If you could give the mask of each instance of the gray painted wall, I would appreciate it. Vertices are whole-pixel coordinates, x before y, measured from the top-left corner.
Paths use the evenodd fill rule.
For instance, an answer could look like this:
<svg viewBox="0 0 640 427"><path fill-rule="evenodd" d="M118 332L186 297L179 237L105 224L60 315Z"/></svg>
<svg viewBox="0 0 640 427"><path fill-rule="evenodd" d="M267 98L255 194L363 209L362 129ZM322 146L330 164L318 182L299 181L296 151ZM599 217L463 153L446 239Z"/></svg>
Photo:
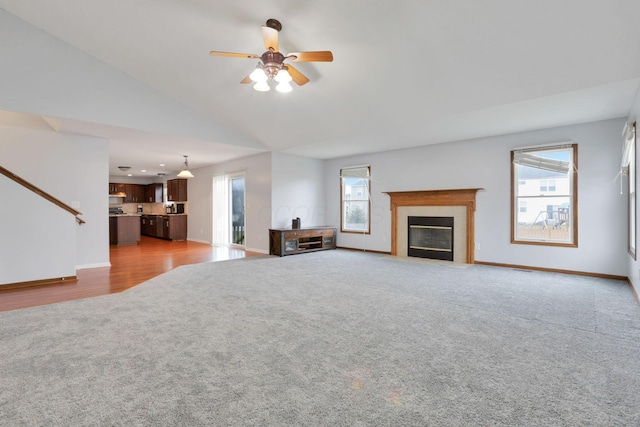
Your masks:
<svg viewBox="0 0 640 427"><path fill-rule="evenodd" d="M389 197L382 192L393 191L471 188L484 188L477 194L476 229L476 242L479 246L474 259L481 261L617 275L627 275L626 258L626 196L622 196L616 178L619 168L622 141L620 136L624 121L620 119L470 140L326 161L325 172L327 223L339 226L339 171L342 167L367 164L371 165L372 183L372 226L370 235L338 233L338 246L390 252L390 212ZM579 187L578 192L579 220L579 248L568 248L510 244L510 152L514 148L573 140L578 146Z"/></svg>

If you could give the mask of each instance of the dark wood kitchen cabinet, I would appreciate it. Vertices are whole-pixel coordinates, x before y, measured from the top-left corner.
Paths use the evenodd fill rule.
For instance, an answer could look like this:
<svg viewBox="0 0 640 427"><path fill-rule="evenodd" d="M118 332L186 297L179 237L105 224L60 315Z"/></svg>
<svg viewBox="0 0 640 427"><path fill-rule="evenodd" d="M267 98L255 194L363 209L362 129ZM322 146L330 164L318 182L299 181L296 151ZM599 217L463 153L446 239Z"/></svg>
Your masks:
<svg viewBox="0 0 640 427"><path fill-rule="evenodd" d="M141 215L141 235L151 236L155 235L155 231L156 215Z"/></svg>
<svg viewBox="0 0 640 427"><path fill-rule="evenodd" d="M163 183L156 183L144 185L138 184L109 183L109 194L111 195L119 193L123 193L127 195L124 198L124 203L161 203L164 201L163 192Z"/></svg>
<svg viewBox="0 0 640 427"><path fill-rule="evenodd" d="M141 225L142 235L170 240L186 240L187 236L187 215L141 215Z"/></svg>
<svg viewBox="0 0 640 427"><path fill-rule="evenodd" d="M164 228L163 233L163 238L171 240L187 240L187 215L168 215L163 217Z"/></svg>
<svg viewBox="0 0 640 427"><path fill-rule="evenodd" d="M149 184L145 186L145 198L144 202L151 203L159 203L163 202L163 183L152 183L154 184Z"/></svg>
<svg viewBox="0 0 640 427"><path fill-rule="evenodd" d="M173 179L167 181L167 197L168 201L187 201L187 179Z"/></svg>
<svg viewBox="0 0 640 427"><path fill-rule="evenodd" d="M126 196L124 202L127 203L141 203L145 201L145 186L137 184L124 184L124 189Z"/></svg>
<svg viewBox="0 0 640 427"><path fill-rule="evenodd" d="M125 184L117 183L109 183L109 193L110 195L123 192L125 191Z"/></svg>
<svg viewBox="0 0 640 427"><path fill-rule="evenodd" d="M132 245L139 243L141 231L141 224L139 216L121 215L116 216L110 216L109 219L110 244L119 246L126 245Z"/></svg>

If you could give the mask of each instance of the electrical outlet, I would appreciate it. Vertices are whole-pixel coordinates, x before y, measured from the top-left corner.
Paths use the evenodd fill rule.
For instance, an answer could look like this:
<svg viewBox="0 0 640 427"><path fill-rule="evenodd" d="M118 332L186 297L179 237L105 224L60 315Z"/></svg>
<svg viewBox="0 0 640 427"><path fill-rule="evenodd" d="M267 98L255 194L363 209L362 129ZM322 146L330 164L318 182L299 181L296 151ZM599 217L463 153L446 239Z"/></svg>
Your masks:
<svg viewBox="0 0 640 427"><path fill-rule="evenodd" d="M479 243L475 243L475 249L476 251L480 251L480 245Z"/></svg>

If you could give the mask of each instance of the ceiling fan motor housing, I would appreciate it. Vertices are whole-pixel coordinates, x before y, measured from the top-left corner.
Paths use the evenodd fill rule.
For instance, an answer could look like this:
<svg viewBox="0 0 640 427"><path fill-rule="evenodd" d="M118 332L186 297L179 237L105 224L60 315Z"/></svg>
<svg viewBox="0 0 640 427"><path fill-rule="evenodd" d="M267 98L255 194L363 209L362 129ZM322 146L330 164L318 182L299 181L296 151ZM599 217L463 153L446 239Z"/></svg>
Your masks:
<svg viewBox="0 0 640 427"><path fill-rule="evenodd" d="M282 69L284 64L285 56L279 52L266 51L261 57L261 60L263 64L263 68L269 77L274 77L280 69Z"/></svg>

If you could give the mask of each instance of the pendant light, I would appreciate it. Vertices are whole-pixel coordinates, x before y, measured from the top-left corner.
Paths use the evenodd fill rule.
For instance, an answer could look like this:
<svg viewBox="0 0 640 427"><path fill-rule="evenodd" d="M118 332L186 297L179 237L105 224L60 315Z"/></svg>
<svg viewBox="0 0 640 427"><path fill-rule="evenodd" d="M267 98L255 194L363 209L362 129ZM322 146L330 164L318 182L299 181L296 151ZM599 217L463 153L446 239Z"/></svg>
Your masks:
<svg viewBox="0 0 640 427"><path fill-rule="evenodd" d="M184 156L185 160L184 162L184 166L180 172L181 173L178 173L177 177L184 178L193 178L194 176L189 170L187 158L189 156L185 155Z"/></svg>

